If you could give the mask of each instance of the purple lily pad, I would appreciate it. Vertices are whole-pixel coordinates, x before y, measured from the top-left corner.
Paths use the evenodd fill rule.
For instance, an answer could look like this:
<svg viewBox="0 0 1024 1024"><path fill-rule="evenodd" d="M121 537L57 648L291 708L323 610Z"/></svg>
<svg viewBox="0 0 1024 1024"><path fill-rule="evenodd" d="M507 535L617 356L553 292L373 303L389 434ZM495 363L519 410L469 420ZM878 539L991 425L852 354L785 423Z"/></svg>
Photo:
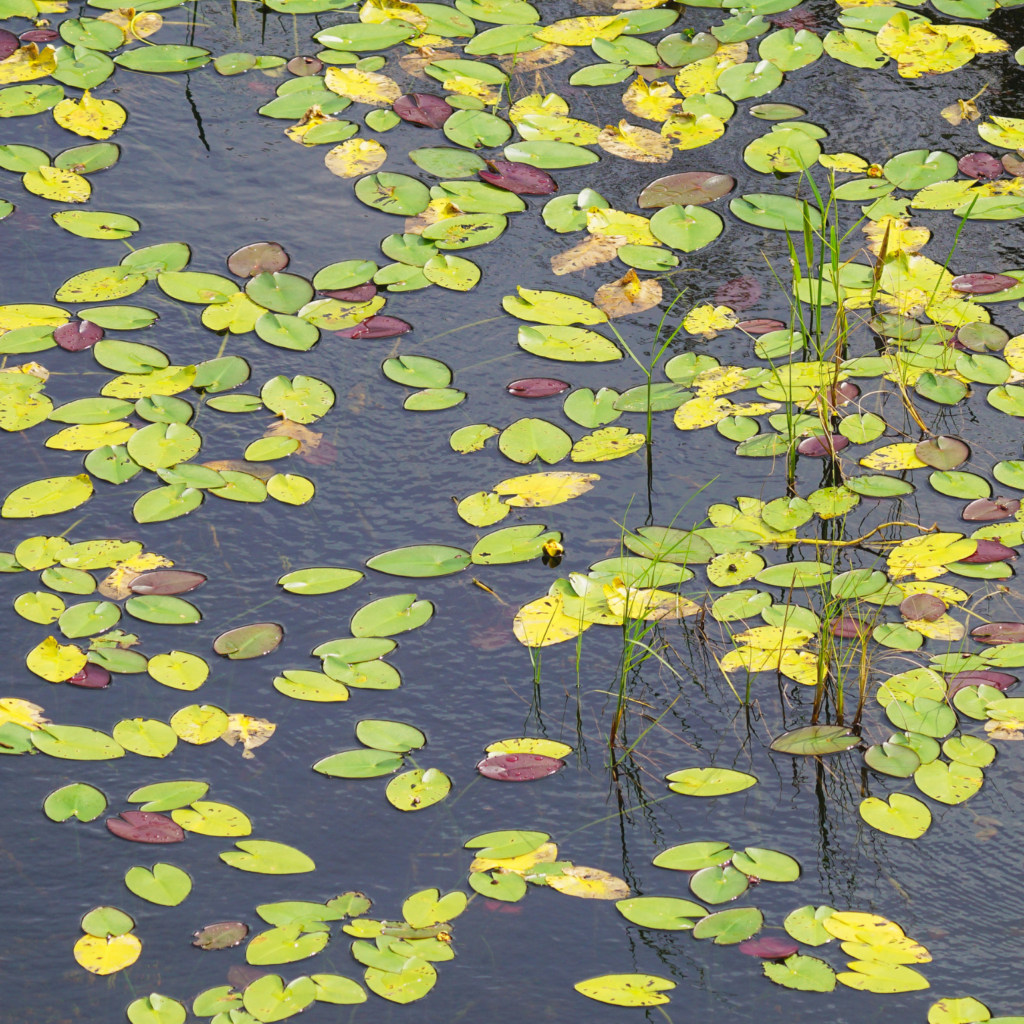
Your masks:
<svg viewBox="0 0 1024 1024"><path fill-rule="evenodd" d="M861 392L858 386L849 381L845 381L828 390L825 396L830 410L834 411L839 407L845 406L859 397Z"/></svg>
<svg viewBox="0 0 1024 1024"><path fill-rule="evenodd" d="M130 810L120 812L120 818L107 819L106 824L108 830L118 837L129 841L152 844L166 844L184 841L184 830L169 817L159 813Z"/></svg>
<svg viewBox="0 0 1024 1024"><path fill-rule="evenodd" d="M900 603L899 610L904 619L915 621L934 621L940 618L947 610L947 604L936 596L928 594L916 594L908 597Z"/></svg>
<svg viewBox="0 0 1024 1024"><path fill-rule="evenodd" d="M69 684L85 688L99 689L107 687L111 681L111 674L105 669L98 665L88 663L82 670L67 680Z"/></svg>
<svg viewBox="0 0 1024 1024"><path fill-rule="evenodd" d="M230 948L240 945L248 935L250 929L246 923L236 922L221 922L209 925L194 933L192 945L205 950L217 950Z"/></svg>
<svg viewBox="0 0 1024 1024"><path fill-rule="evenodd" d="M968 504L962 512L962 518L966 521L995 521L1008 518L1015 515L1020 509L1020 500L999 497L995 499L978 499Z"/></svg>
<svg viewBox="0 0 1024 1024"><path fill-rule="evenodd" d="M762 296L762 289L755 278L747 276L742 276L726 282L717 289L714 298L716 305L727 305L735 311L748 309L755 305Z"/></svg>
<svg viewBox="0 0 1024 1024"><path fill-rule="evenodd" d="M642 208L659 208L674 205L702 205L718 199L729 193L736 185L735 179L728 175L705 171L692 171L665 176L657 179L646 186L638 198L638 205Z"/></svg>
<svg viewBox="0 0 1024 1024"><path fill-rule="evenodd" d="M50 43L60 38L59 33L51 29L34 29L22 33L19 38L22 44L34 43L38 45Z"/></svg>
<svg viewBox="0 0 1024 1024"><path fill-rule="evenodd" d="M395 317L387 316L372 316L352 327L335 332L340 337L352 340L363 339L380 339L394 337L407 333L413 329L411 325L406 322Z"/></svg>
<svg viewBox="0 0 1024 1024"><path fill-rule="evenodd" d="M739 329L750 335L756 336L765 334L786 328L786 324L780 321L769 319L755 319L740 322L735 326Z"/></svg>
<svg viewBox="0 0 1024 1024"><path fill-rule="evenodd" d="M492 755L478 763L476 767L480 774L489 779L506 782L520 782L537 780L555 774L565 766L564 760L541 755L503 753Z"/></svg>
<svg viewBox="0 0 1024 1024"><path fill-rule="evenodd" d="M367 302L377 294L377 286L370 281L352 288L329 291L319 291L321 296L341 301L354 302Z"/></svg>
<svg viewBox="0 0 1024 1024"><path fill-rule="evenodd" d="M544 171L527 164L503 160L487 160L490 170L477 172L480 178L490 184L520 195L550 195L558 192L558 187L553 178Z"/></svg>
<svg viewBox="0 0 1024 1024"><path fill-rule="evenodd" d="M799 944L786 938L771 936L764 936L746 940L740 943L738 948L741 953L766 959L785 959L799 951Z"/></svg>
<svg viewBox="0 0 1024 1024"><path fill-rule="evenodd" d="M509 384L506 389L509 393L517 397L530 398L539 398L553 396L568 390L571 385L566 382L551 378L542 378L538 377L516 380Z"/></svg>
<svg viewBox="0 0 1024 1024"><path fill-rule="evenodd" d="M951 283L951 288L960 293L980 295L992 294L1020 285L1020 280L1004 275L991 273L979 272L960 275L954 278Z"/></svg>
<svg viewBox="0 0 1024 1024"><path fill-rule="evenodd" d="M297 76L302 77L307 77L318 74L323 66L322 62L313 57L307 56L296 56L287 62L286 67L288 71Z"/></svg>
<svg viewBox="0 0 1024 1024"><path fill-rule="evenodd" d="M958 673L950 678L947 696L950 700L959 690L970 686L987 685L1005 692L1018 681L1017 677L1005 673L988 670L977 670Z"/></svg>
<svg viewBox="0 0 1024 1024"><path fill-rule="evenodd" d="M392 110L404 121L428 128L440 129L455 111L442 97L433 94L411 93L402 96L393 103Z"/></svg>
<svg viewBox="0 0 1024 1024"><path fill-rule="evenodd" d="M993 622L981 625L971 630L970 637L978 642L996 646L1013 643L1024 643L1024 623L1018 622Z"/></svg>
<svg viewBox="0 0 1024 1024"><path fill-rule="evenodd" d="M962 562L973 564L984 564L1018 558L1018 553L1014 548L1004 545L997 540L979 539L977 550L971 556L961 559Z"/></svg>
<svg viewBox="0 0 1024 1024"><path fill-rule="evenodd" d="M918 444L915 449L915 455L928 466L941 471L949 471L955 469L967 461L971 455L971 449L965 442L958 438L949 436L938 436Z"/></svg>
<svg viewBox="0 0 1024 1024"><path fill-rule="evenodd" d="M59 346L68 351L83 351L103 339L104 335L103 329L87 321L73 320L54 329L54 339Z"/></svg>
<svg viewBox="0 0 1024 1024"><path fill-rule="evenodd" d="M870 630L870 625L851 615L845 614L832 621L831 631L834 636L843 639L856 639Z"/></svg>
<svg viewBox="0 0 1024 1024"><path fill-rule="evenodd" d="M227 259L227 264L231 273L239 277L255 277L262 273L275 273L283 270L289 265L289 257L281 245L274 242L257 242L242 247L234 251Z"/></svg>
<svg viewBox="0 0 1024 1024"><path fill-rule="evenodd" d="M9 31L0 29L0 60L5 59L15 52L19 47L19 42L18 37Z"/></svg>
<svg viewBox="0 0 1024 1024"><path fill-rule="evenodd" d="M966 155L958 160L958 169L965 175L972 178L984 180L991 180L1000 176L1004 172L1004 167L999 159L988 153L975 152Z"/></svg>
<svg viewBox="0 0 1024 1024"><path fill-rule="evenodd" d="M177 570L158 570L137 575L128 585L134 594L168 596L186 593L196 589L207 581L207 577L202 573Z"/></svg>
<svg viewBox="0 0 1024 1024"><path fill-rule="evenodd" d="M797 445L797 450L800 455L817 458L830 457L834 451L840 451L849 445L849 439L841 435L831 435L831 450L827 438L814 436L806 438Z"/></svg>

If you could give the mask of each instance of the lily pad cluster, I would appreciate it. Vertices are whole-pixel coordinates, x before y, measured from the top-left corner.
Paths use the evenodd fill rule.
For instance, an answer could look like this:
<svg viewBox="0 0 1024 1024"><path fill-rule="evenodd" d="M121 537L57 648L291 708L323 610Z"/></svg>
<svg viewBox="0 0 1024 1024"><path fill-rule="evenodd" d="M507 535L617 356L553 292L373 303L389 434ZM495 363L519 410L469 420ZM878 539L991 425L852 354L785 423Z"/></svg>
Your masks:
<svg viewBox="0 0 1024 1024"><path fill-rule="evenodd" d="M527 894L528 884L549 887L563 894L587 899L618 900L629 895L629 884L601 869L581 866L558 859L558 848L547 833L527 830L503 830L478 835L463 845L475 855L470 867L469 885L477 893L487 898L509 903L518 902Z"/></svg>
<svg viewBox="0 0 1024 1024"><path fill-rule="evenodd" d="M400 811L418 811L437 804L447 796L452 785L449 777L435 767L420 768L411 753L427 746L427 737L418 729L402 722L364 719L356 724L356 738L363 744L362 748L343 751L318 760L313 766L314 771L331 778L362 779L394 775L385 790L386 799ZM414 767L395 775L407 762Z"/></svg>

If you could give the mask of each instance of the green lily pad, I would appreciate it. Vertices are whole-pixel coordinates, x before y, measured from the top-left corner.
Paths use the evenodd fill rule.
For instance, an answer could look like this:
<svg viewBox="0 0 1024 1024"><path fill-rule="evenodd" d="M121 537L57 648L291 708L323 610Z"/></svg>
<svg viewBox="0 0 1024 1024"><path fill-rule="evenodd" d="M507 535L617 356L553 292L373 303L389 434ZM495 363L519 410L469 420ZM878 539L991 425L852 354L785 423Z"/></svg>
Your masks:
<svg viewBox="0 0 1024 1024"><path fill-rule="evenodd" d="M418 628L430 620L434 612L434 606L430 601L417 599L415 594L396 594L371 602L357 610L352 618L350 628L355 637L387 637Z"/></svg>
<svg viewBox="0 0 1024 1024"><path fill-rule="evenodd" d="M654 858L653 862L655 866L672 870L695 871L724 864L732 858L734 852L727 842L692 842L669 848Z"/></svg>
<svg viewBox="0 0 1024 1024"><path fill-rule="evenodd" d="M716 768L688 768L673 773L665 777L672 784L668 787L674 792L689 796L712 797L740 792L756 784L757 778L746 773L730 769Z"/></svg>
<svg viewBox="0 0 1024 1024"><path fill-rule="evenodd" d="M737 908L710 915L697 923L693 931L694 939L714 938L716 945L728 945L742 942L756 934L763 927L763 914L755 908Z"/></svg>
<svg viewBox="0 0 1024 1024"><path fill-rule="evenodd" d="M637 897L616 901L616 908L629 921L642 927L674 931L692 930L697 920L707 916L707 911L701 906L689 900L670 897Z"/></svg>
<svg viewBox="0 0 1024 1024"><path fill-rule="evenodd" d="M836 984L836 975L831 966L820 959L803 955L792 955L781 963L767 961L762 963L763 972L770 980L783 987L800 991L819 992L833 992Z"/></svg>
<svg viewBox="0 0 1024 1024"><path fill-rule="evenodd" d="M420 578L449 575L464 570L470 563L470 554L462 549L439 545L417 545L390 550L372 557L366 563L369 568L392 575Z"/></svg>
<svg viewBox="0 0 1024 1024"><path fill-rule="evenodd" d="M747 875L731 865L727 864L704 868L694 873L690 879L690 889L698 899L713 905L729 902L737 898L747 890L749 883Z"/></svg>
<svg viewBox="0 0 1024 1024"><path fill-rule="evenodd" d="M43 804L43 811L50 820L57 822L63 822L73 817L82 822L94 821L107 808L107 802L103 793L94 787L84 783L74 783L56 790L48 795Z"/></svg>

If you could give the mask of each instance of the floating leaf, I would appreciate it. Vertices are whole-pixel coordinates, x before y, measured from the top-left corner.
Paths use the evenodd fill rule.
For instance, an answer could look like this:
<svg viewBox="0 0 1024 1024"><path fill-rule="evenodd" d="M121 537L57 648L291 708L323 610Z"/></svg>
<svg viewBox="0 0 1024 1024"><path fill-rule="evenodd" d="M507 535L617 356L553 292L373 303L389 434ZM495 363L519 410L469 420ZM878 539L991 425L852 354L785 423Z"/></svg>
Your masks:
<svg viewBox="0 0 1024 1024"><path fill-rule="evenodd" d="M914 798L900 793L893 793L887 802L876 797L869 797L861 802L859 809L862 818L872 827L892 835L910 839L920 838L931 824L931 815L926 805Z"/></svg>
<svg viewBox="0 0 1024 1024"><path fill-rule="evenodd" d="M574 987L577 991L591 999L616 1006L655 1006L669 1003L669 996L662 994L677 987L674 982L651 975L641 974L618 974L601 976L576 983Z"/></svg>
<svg viewBox="0 0 1024 1024"><path fill-rule="evenodd" d="M665 776L671 784L669 788L674 792L691 796L712 797L739 792L756 784L758 780L754 776L730 769L710 768L687 768Z"/></svg>

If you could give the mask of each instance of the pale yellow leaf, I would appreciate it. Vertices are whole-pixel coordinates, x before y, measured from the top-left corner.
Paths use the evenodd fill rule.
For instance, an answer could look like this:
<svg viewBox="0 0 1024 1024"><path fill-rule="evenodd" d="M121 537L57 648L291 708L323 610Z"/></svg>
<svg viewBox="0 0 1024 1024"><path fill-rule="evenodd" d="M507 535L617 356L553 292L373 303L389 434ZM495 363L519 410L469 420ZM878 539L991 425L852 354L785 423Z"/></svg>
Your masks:
<svg viewBox="0 0 1024 1024"><path fill-rule="evenodd" d="M402 91L395 81L387 76L371 72L360 71L354 68L332 66L327 69L325 76L324 83L329 90L357 102L377 106L389 106L402 95Z"/></svg>
<svg viewBox="0 0 1024 1024"><path fill-rule="evenodd" d="M91 194L91 185L85 177L70 170L46 166L41 167L23 174L22 183L27 190L45 199L57 202L82 203L87 202Z"/></svg>
<svg viewBox="0 0 1024 1024"><path fill-rule="evenodd" d="M627 213L613 209L602 209L594 207L587 210L587 230L591 235L624 236L628 243L653 246L661 246L660 242L651 232L649 219L639 215Z"/></svg>
<svg viewBox="0 0 1024 1024"><path fill-rule="evenodd" d="M342 178L350 178L372 173L383 165L387 157L386 149L377 140L352 138L331 149L325 156L325 164L330 172Z"/></svg>
<svg viewBox="0 0 1024 1024"><path fill-rule="evenodd" d="M55 52L52 46L47 46L40 52L36 43L30 43L16 50L11 55L0 62L0 84L9 84L28 81L46 77L56 70Z"/></svg>
<svg viewBox="0 0 1024 1024"><path fill-rule="evenodd" d="M649 129L631 125L623 119L617 126L608 126L601 131L597 141L601 148L613 155L641 163L666 163L672 158L672 148L661 135Z"/></svg>
<svg viewBox="0 0 1024 1024"><path fill-rule="evenodd" d="M625 881L599 869L580 866L573 866L565 869L561 875L548 875L548 886L564 894L588 899L617 900L627 898L631 891Z"/></svg>
<svg viewBox="0 0 1024 1024"><path fill-rule="evenodd" d="M631 113L639 117L655 121L664 121L672 115L680 111L682 101L670 84L664 81L647 82L644 78L638 76L623 93L621 99L624 107Z"/></svg>
<svg viewBox="0 0 1024 1024"><path fill-rule="evenodd" d="M74 944L74 956L79 965L94 974L103 976L112 974L134 964L142 952L142 943L134 934L129 933L118 936L100 937L85 934Z"/></svg>
<svg viewBox="0 0 1024 1024"><path fill-rule="evenodd" d="M709 303L693 308L686 316L683 321L682 327L688 334L701 336L710 341L721 332L733 328L739 320L732 309L726 306L714 306Z"/></svg>
<svg viewBox="0 0 1024 1024"><path fill-rule="evenodd" d="M111 100L97 100L92 98L90 91L86 88L80 100L64 99L53 108L53 117L57 124L81 136L102 140L107 139L125 123L127 114L123 107Z"/></svg>
<svg viewBox="0 0 1024 1024"><path fill-rule="evenodd" d="M522 645L534 648L548 646L573 639L591 626L591 623L567 616L563 610L563 600L560 594L545 596L527 604L520 608L513 621L513 633Z"/></svg>
<svg viewBox="0 0 1024 1024"><path fill-rule="evenodd" d="M595 482L601 478L598 474L565 471L559 472L538 473L505 479L494 486L493 491L500 495L513 495L505 504L517 507L547 507L570 500L583 494L592 489Z"/></svg>

